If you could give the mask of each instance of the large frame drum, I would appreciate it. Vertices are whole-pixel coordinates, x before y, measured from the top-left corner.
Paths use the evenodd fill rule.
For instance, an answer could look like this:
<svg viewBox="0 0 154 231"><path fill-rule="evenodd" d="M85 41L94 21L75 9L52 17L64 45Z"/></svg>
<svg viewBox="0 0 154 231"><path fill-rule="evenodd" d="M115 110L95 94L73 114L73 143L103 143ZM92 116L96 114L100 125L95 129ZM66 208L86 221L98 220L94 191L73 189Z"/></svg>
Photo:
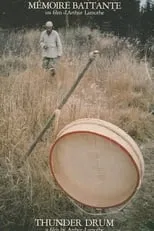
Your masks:
<svg viewBox="0 0 154 231"><path fill-rule="evenodd" d="M140 186L143 178L144 168L144 163L142 155L137 145L134 141L128 134L118 127L108 122L102 120L85 118L87 119L81 119L73 122L63 128L58 135L56 140L52 146L50 156L51 171L58 184L71 198L87 206L98 208L110 208L124 205L134 194Z"/></svg>

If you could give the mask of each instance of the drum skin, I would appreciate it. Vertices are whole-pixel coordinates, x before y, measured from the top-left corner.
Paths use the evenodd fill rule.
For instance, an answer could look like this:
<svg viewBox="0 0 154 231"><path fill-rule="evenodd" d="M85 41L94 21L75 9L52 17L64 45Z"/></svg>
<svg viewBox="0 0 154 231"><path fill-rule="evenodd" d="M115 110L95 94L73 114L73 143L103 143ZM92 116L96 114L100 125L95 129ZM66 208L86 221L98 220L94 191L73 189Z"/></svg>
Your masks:
<svg viewBox="0 0 154 231"><path fill-rule="evenodd" d="M85 118L74 121L63 128L59 133L54 143L51 148L50 157L50 164L52 173L56 181L63 191L65 191L70 197L79 202L90 207L99 208L109 208L123 206L128 202L141 186L144 172L144 161L140 150L135 142L128 134L118 127L108 122L97 119Z"/></svg>

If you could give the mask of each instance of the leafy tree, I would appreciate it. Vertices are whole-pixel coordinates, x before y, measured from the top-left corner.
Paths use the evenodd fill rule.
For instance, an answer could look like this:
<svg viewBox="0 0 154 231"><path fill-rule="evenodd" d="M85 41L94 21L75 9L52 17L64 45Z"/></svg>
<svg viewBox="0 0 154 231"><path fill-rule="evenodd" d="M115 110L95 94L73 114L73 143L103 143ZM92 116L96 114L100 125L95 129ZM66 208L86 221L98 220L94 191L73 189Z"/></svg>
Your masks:
<svg viewBox="0 0 154 231"><path fill-rule="evenodd" d="M143 42L144 42L148 39L150 39L150 37L154 36L154 2L153 2L149 0L147 0L146 5L142 8L141 17L141 37Z"/></svg>

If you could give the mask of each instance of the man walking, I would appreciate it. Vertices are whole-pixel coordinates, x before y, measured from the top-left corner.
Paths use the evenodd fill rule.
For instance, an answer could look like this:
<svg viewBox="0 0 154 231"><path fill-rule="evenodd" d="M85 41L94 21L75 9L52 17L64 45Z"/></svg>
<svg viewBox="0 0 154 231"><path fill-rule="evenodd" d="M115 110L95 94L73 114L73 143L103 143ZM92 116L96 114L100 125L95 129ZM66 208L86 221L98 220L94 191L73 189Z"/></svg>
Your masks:
<svg viewBox="0 0 154 231"><path fill-rule="evenodd" d="M59 35L57 31L53 30L53 24L51 21L47 21L49 22L46 22L46 30L41 33L40 40L40 45L42 49L43 64L43 68L50 71L52 75L55 75L55 68L58 58L60 58L62 54L62 44Z"/></svg>

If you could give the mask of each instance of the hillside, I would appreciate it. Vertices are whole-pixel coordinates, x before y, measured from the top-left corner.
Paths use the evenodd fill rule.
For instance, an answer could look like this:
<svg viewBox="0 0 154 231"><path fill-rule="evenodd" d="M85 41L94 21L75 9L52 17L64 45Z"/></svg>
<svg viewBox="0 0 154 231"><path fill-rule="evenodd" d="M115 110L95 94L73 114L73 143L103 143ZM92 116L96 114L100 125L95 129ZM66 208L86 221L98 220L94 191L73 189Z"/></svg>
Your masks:
<svg viewBox="0 0 154 231"><path fill-rule="evenodd" d="M79 28L76 30L60 31L64 49L64 54L59 63L56 77L53 78L42 69L39 45L39 31L25 31L13 32L9 35L5 34L1 37L0 48L3 54L0 63L0 135L1 183L0 181L1 201L0 209L1 211L0 221L1 230L22 230L31 231L36 229L34 222L34 218L78 218L83 219L90 216L82 214L58 188L54 183L51 176L48 162L50 147L53 140L52 129L49 129L30 157L28 162L20 169L16 168L31 143L42 128L47 120L70 87L77 76L87 62L90 51L98 49L100 53L89 69L74 93L62 110L58 125L58 131L70 122L76 119L86 117L93 118L91 117L99 118L114 123L132 136L141 148L145 161L145 175L143 184L140 190L126 208L122 211L116 214L104 215L104 218L110 218L115 219L115 229L107 228L104 230L127 231L152 231L154 228L153 224L154 210L154 190L153 186L154 176L152 173L154 161L153 153L154 123L154 116L150 113L151 107L154 103L153 90L153 81L152 70L149 65L145 64L144 60L140 60L137 47L138 41L134 44L130 43L126 38L120 39L112 35L106 34L101 34L96 30L91 31L87 28Z"/></svg>

